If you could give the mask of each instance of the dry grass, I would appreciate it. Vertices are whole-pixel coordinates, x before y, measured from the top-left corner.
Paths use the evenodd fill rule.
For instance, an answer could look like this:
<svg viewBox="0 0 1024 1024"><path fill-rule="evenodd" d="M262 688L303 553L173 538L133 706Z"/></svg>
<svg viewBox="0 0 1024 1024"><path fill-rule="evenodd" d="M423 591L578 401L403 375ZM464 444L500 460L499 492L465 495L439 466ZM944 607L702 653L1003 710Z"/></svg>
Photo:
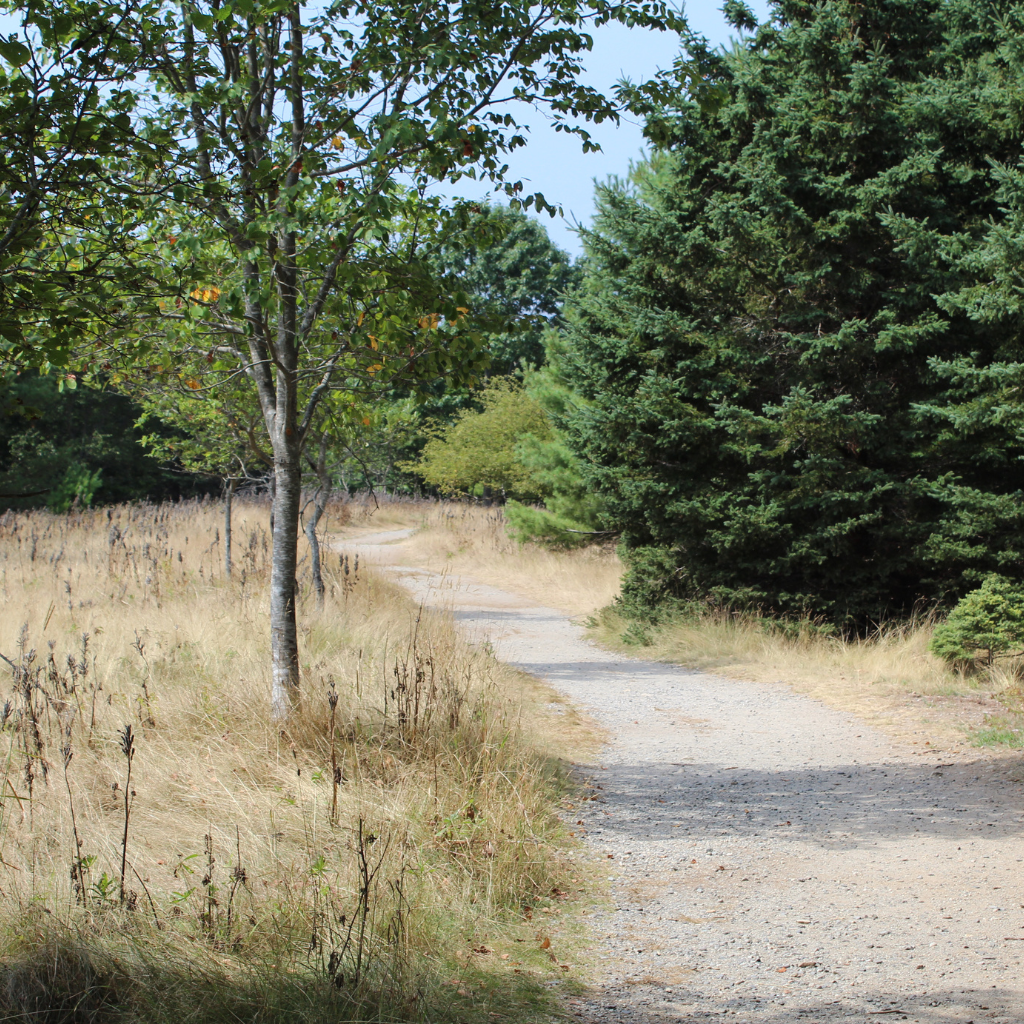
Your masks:
<svg viewBox="0 0 1024 1024"><path fill-rule="evenodd" d="M538 604L558 609L572 616L588 615L611 603L618 594L622 565L611 546L599 546L569 551L552 550L537 544L520 544L508 537L501 509L453 502L405 502L381 503L379 510L363 503L354 510L349 537L371 526L378 530L401 527L416 527L416 534L394 548L396 561L452 574L465 575L519 595Z"/></svg>
<svg viewBox="0 0 1024 1024"><path fill-rule="evenodd" d="M955 670L927 650L933 626L927 621L888 624L861 640L826 635L807 623L785 628L761 617L709 608L653 627L638 625L607 608L592 622L596 637L604 644L642 657L674 662L739 678L768 682L784 682L792 688L862 718L903 739L919 735L944 744L967 741L984 716L999 707L995 698L1012 701L1019 688L1021 664L1006 662L970 674Z"/></svg>
<svg viewBox="0 0 1024 1024"><path fill-rule="evenodd" d="M0 651L10 662L0 753L0 1019L62 1021L485 1020L498 1011L525 1021L544 1014L546 977L571 975L537 948L526 908L557 904L582 884L571 841L554 812L566 784L537 704L552 698L535 683L460 641L447 617L417 611L397 589L374 575L326 565L329 595L322 613L307 596L301 603L304 688L300 706L284 724L270 717L266 593L269 554L264 506L237 505L234 579L226 580L221 564L219 508L190 505L114 509L59 517L38 513L0 518Z"/></svg>

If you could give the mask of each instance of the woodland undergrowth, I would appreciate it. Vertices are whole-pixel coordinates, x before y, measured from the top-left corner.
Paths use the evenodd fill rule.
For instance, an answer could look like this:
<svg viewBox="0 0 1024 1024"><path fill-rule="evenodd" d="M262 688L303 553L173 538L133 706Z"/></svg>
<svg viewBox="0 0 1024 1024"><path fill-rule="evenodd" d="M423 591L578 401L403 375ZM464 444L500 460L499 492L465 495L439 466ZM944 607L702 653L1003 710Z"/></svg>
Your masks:
<svg viewBox="0 0 1024 1024"><path fill-rule="evenodd" d="M0 737L0 1019L50 1022L191 1021L489 1020L497 1012L530 1021L550 1009L551 980L575 977L555 921L585 882L569 835L556 814L570 787L541 714L537 684L459 639L449 618L414 607L403 593L347 556L327 555L325 607L319 612L308 592L308 572L299 579L304 681L300 703L285 722L271 717L267 635L268 509L262 504L237 505L232 578L225 577L218 507L191 503L51 514L8 514L0 520L0 651L6 664Z"/></svg>

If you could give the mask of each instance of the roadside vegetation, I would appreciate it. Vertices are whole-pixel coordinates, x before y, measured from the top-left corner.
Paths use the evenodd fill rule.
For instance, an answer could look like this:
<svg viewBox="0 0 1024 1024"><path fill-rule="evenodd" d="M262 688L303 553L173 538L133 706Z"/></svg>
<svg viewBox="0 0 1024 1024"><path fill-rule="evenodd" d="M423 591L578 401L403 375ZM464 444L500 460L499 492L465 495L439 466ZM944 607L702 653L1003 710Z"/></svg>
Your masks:
<svg viewBox="0 0 1024 1024"><path fill-rule="evenodd" d="M526 1021L546 1016L554 992L577 977L570 927L558 930L561 912L587 887L587 874L557 813L572 788L555 748L564 754L566 716L545 716L551 693L459 639L447 617L417 608L396 588L353 559L332 553L324 560L325 604L317 611L307 570L299 582L304 688L287 720L271 716L266 635L257 627L267 613L268 505L236 505L234 573L224 578L220 510L207 503L120 507L62 515L7 513L0 521L0 652L5 658L0 739L0 1019L30 1021L492 1021L495 1013ZM581 750L590 735L579 723Z"/></svg>

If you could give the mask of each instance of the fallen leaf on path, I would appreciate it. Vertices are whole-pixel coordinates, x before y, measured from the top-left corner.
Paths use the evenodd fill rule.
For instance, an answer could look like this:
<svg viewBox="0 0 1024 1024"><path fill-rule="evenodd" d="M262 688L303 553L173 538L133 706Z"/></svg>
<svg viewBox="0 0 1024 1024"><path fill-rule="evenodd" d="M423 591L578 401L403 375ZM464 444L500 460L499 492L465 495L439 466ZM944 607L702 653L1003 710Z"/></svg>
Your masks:
<svg viewBox="0 0 1024 1024"><path fill-rule="evenodd" d="M550 937L544 937L540 945L539 949L549 949L551 945Z"/></svg>
<svg viewBox="0 0 1024 1024"><path fill-rule="evenodd" d="M782 967L777 969L776 968L777 973L783 973L787 972L788 968L786 967Z"/></svg>
<svg viewBox="0 0 1024 1024"><path fill-rule="evenodd" d="M809 961L798 964L800 968L812 968L817 966L817 962L812 961Z"/></svg>
<svg viewBox="0 0 1024 1024"><path fill-rule="evenodd" d="M882 1009L884 1010L867 1011L868 1015L902 1014L907 1012L900 1009Z"/></svg>

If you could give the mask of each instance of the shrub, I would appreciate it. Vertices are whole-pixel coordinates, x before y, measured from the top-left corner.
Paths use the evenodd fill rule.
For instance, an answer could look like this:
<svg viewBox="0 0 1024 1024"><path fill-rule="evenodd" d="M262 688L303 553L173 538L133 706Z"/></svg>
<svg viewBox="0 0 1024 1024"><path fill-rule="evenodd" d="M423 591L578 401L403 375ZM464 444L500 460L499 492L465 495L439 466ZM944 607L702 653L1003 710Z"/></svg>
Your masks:
<svg viewBox="0 0 1024 1024"><path fill-rule="evenodd" d="M409 466L429 484L437 487L445 494L472 493L478 487L491 488L505 497L519 496L530 500L539 496L538 488L517 454L517 445L524 435L532 434L545 441L550 435L551 429L543 409L511 378L495 378L478 396L484 407L482 411L466 410L438 436L431 438L424 447L420 461Z"/></svg>
<svg viewBox="0 0 1024 1024"><path fill-rule="evenodd" d="M994 656L1024 648L1024 588L1000 576L990 574L979 588L967 594L955 607L944 622L937 627L928 648L932 653L950 662L969 662L975 660L981 651L986 651L990 662Z"/></svg>

